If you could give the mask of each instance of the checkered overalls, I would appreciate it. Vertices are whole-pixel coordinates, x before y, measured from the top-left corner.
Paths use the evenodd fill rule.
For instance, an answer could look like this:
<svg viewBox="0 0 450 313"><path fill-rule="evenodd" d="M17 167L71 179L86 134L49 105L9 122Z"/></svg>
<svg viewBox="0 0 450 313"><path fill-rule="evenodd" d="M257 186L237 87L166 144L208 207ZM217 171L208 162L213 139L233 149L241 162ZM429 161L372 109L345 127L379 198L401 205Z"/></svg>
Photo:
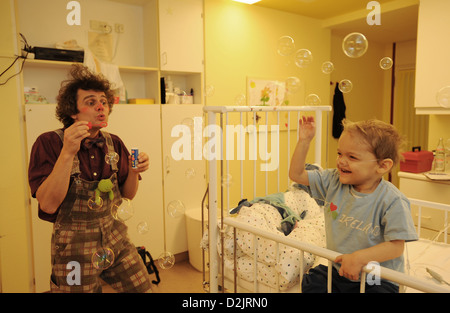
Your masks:
<svg viewBox="0 0 450 313"><path fill-rule="evenodd" d="M87 202L93 198L99 181L87 181L80 178L79 160L75 155L71 176L73 180L65 199L62 204L53 228L51 247L52 266L51 287L51 292L101 292L102 288L100 278L106 282L119 292L151 292L151 286L150 279L146 268L134 245L130 241L127 234L127 227L124 223L113 218L111 214L111 208L114 202L121 199L117 178L117 164L111 164L114 173L110 178L114 185L113 189L114 199L110 200L107 194L101 194L103 201L102 207L97 210L90 209ZM92 255L100 248L110 248L114 253L115 260L110 267L104 270L95 268L92 262ZM114 152L114 147L111 138L107 132L102 132L106 139L106 143L109 152ZM77 268L67 264L73 261L79 262L80 273L72 272ZM58 134L63 141L63 130L57 130ZM78 282L74 279L78 273L82 279Z"/></svg>

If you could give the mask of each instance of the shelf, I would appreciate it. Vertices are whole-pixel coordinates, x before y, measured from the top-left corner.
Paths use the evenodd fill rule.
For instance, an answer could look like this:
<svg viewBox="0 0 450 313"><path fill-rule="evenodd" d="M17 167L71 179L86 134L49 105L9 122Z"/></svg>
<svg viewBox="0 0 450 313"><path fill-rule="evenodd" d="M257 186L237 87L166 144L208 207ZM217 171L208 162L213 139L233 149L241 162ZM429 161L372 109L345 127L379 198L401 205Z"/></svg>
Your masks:
<svg viewBox="0 0 450 313"><path fill-rule="evenodd" d="M26 66L38 67L55 68L67 68L74 64L82 64L78 62L57 61L47 60L27 59L25 63ZM118 66L120 71L124 72L133 73L143 73L158 72L158 68L149 67L129 66Z"/></svg>

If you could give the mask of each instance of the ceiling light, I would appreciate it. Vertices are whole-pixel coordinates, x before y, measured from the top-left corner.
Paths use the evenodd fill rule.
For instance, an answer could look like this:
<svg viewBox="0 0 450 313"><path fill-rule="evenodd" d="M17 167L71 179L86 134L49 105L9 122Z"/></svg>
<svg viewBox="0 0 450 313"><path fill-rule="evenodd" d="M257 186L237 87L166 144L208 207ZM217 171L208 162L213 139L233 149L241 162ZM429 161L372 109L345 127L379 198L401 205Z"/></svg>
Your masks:
<svg viewBox="0 0 450 313"><path fill-rule="evenodd" d="M261 0L233 0L233 1L249 4L253 4L260 1Z"/></svg>

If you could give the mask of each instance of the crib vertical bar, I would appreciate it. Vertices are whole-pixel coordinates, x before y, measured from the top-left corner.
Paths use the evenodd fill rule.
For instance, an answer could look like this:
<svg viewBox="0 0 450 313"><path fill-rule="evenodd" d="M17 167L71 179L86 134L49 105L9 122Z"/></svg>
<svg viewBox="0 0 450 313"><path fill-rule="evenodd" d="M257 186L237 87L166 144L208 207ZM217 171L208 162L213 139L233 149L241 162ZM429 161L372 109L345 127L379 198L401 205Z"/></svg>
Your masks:
<svg viewBox="0 0 450 313"><path fill-rule="evenodd" d="M287 129L287 151L287 164L290 164L290 111L288 111ZM289 186L289 175L287 175L287 186ZM288 167L289 169L289 166Z"/></svg>
<svg viewBox="0 0 450 313"><path fill-rule="evenodd" d="M360 288L360 293L365 293L366 276L366 272L362 271L361 271Z"/></svg>
<svg viewBox="0 0 450 313"><path fill-rule="evenodd" d="M221 253L223 257L224 253L224 235L223 237L224 231L223 215L224 207L224 195L223 188L224 190L223 178L224 176L223 163L225 147L225 142L223 136L223 130L220 137L221 143L220 169L221 184L220 189L221 189L221 193L220 218L220 233L221 249ZM225 291L224 282L224 258L222 257L221 260L221 264L222 274L221 278L222 284L222 293L226 292ZM220 129L224 130L223 123L223 113L221 113L220 116Z"/></svg>
<svg viewBox="0 0 450 313"><path fill-rule="evenodd" d="M299 272L300 270L299 283L300 293L302 293L302 285L304 270L304 251L302 250L300 250L300 263Z"/></svg>
<svg viewBox="0 0 450 313"><path fill-rule="evenodd" d="M269 151L268 150L268 137L269 133L268 126L268 112L265 112L266 124L266 135L265 140L266 150L265 152ZM265 174L265 193L266 197L269 193L268 192L268 172L266 169ZM272 151L271 151L272 153L274 152ZM267 157L267 154L266 155Z"/></svg>
<svg viewBox="0 0 450 313"><path fill-rule="evenodd" d="M315 124L316 124L315 145L315 163L321 166L322 166L321 159L322 138L322 111L318 110L316 110L316 119Z"/></svg>
<svg viewBox="0 0 450 313"><path fill-rule="evenodd" d="M275 244L276 261L276 264L279 264L279 242L275 242L276 246ZM276 272L276 288L278 293L280 290L280 286L279 277L280 275ZM276 269L274 270L276 271Z"/></svg>
<svg viewBox="0 0 450 313"><path fill-rule="evenodd" d="M244 137L244 131L241 131L240 134L240 198L238 199L243 199L243 174L243 162L245 154ZM244 125L243 124L242 116L243 112L240 112L240 125Z"/></svg>
<svg viewBox="0 0 450 313"><path fill-rule="evenodd" d="M217 236L217 223L214 221L217 221L217 188L209 188L209 207L208 226L209 230L210 267L210 293L218 293L218 265L216 240ZM209 186L217 186L217 160L213 158L209 157ZM208 124L213 125L216 123L215 118L215 112L208 112Z"/></svg>
<svg viewBox="0 0 450 313"><path fill-rule="evenodd" d="M227 212L231 211L230 210L230 189L231 179L232 179L229 172L229 159L230 158L226 157L226 199L227 197L226 204ZM225 115L225 129L228 125L228 112L226 112ZM229 142L228 133L226 136L226 142ZM234 143L234 139L233 137L233 141ZM223 154L226 155L226 154L227 153ZM233 158L235 157L233 156L232 156Z"/></svg>
<svg viewBox="0 0 450 313"><path fill-rule="evenodd" d="M277 171L277 192L281 191L280 190L280 166L278 166ZM281 124L280 123L280 113L281 112L277 111L277 125ZM280 149L280 144L278 147L278 153Z"/></svg>
<svg viewBox="0 0 450 313"><path fill-rule="evenodd" d="M420 238L421 232L421 216L422 218L421 209L422 208L419 204L418 209L418 228L417 233L419 238Z"/></svg>
<svg viewBox="0 0 450 313"><path fill-rule="evenodd" d="M253 154L254 159L253 184L253 198L256 198L256 178L257 170L256 172L257 158L257 138L256 119L256 112L253 112L253 124L254 122L253 136L254 146L253 144L254 156Z"/></svg>
<svg viewBox="0 0 450 313"><path fill-rule="evenodd" d="M254 252L254 260L253 258L254 265L253 269L254 279L254 292L257 293L258 293L258 288L257 269L257 264L258 258L257 260L258 247L256 234L253 234Z"/></svg>
<svg viewBox="0 0 450 313"><path fill-rule="evenodd" d="M448 211L445 211L445 215L444 228L445 229L444 232L444 243L447 244L448 238L447 240L448 234Z"/></svg>
<svg viewBox="0 0 450 313"><path fill-rule="evenodd" d="M330 260L328 260L328 264L327 279L327 292L330 293L332 292L332 261Z"/></svg>
<svg viewBox="0 0 450 313"><path fill-rule="evenodd" d="M234 278L234 293L237 293L237 267L236 244L236 234L237 232L236 227L233 227L233 248L234 264L234 268L233 272Z"/></svg>

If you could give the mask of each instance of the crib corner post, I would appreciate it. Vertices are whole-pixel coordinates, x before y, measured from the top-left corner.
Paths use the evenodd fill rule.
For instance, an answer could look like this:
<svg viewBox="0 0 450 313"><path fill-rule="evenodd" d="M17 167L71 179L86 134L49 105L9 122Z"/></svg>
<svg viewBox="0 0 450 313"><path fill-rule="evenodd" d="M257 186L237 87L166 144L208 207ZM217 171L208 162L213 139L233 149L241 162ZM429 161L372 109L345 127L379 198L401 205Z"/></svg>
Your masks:
<svg viewBox="0 0 450 313"><path fill-rule="evenodd" d="M209 236L209 246L210 252L209 256L210 260L210 274L210 293L218 293L218 268L219 266L217 256L217 250L216 241L218 233L217 228L217 188L209 188L209 201L208 220L209 230L208 228ZM209 168L209 186L216 186L217 172L217 166L215 158L208 158ZM215 113L210 111L208 114L208 125L215 125Z"/></svg>

